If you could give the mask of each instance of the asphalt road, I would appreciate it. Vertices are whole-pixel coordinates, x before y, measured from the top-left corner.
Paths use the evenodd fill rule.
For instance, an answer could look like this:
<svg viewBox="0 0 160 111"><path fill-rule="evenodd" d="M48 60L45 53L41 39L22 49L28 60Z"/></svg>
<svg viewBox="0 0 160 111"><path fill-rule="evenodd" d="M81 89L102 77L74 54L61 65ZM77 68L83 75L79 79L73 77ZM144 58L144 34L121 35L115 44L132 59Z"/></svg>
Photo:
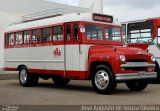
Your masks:
<svg viewBox="0 0 160 111"><path fill-rule="evenodd" d="M144 91L140 92L135 92L129 91L129 90L124 84L120 84L118 85L116 90L113 94L109 95L100 95L95 92L92 87L90 81L71 81L69 85L65 87L59 87L59 88L54 86L51 80L45 81L41 80L39 81L39 85L36 87L28 87L30 88L20 86L18 80L0 80L0 104L19 105L95 105L93 104L102 105L108 105L106 104L113 105L140 105L144 104L147 105L151 105L160 104L160 84L150 84Z"/></svg>

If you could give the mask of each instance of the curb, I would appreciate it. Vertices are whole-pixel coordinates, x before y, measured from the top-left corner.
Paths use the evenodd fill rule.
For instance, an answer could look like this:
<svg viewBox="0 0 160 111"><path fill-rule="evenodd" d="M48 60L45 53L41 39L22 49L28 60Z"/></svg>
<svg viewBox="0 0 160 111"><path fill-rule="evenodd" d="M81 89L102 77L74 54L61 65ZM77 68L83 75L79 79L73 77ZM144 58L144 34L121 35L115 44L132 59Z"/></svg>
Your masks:
<svg viewBox="0 0 160 111"><path fill-rule="evenodd" d="M0 74L0 80L7 80L18 79L18 74L16 73L11 74L3 73L5 74Z"/></svg>

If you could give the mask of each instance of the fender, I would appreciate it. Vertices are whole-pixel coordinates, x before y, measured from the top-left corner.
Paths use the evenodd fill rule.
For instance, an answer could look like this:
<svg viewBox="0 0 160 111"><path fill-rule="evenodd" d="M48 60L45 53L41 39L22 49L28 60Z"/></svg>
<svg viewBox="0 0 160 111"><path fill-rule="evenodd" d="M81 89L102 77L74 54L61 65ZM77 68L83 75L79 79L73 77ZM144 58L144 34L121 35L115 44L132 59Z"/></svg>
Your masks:
<svg viewBox="0 0 160 111"><path fill-rule="evenodd" d="M88 71L87 76L88 78L92 69L91 68L92 64L96 62L97 63L102 63L110 66L111 69L114 74L115 72L116 74L117 70L116 68L114 69L112 68L116 67L120 66L121 62L119 60L119 54L117 54L113 46L104 46L106 47L102 46L94 46L90 47L89 51L88 55L89 53L88 62Z"/></svg>

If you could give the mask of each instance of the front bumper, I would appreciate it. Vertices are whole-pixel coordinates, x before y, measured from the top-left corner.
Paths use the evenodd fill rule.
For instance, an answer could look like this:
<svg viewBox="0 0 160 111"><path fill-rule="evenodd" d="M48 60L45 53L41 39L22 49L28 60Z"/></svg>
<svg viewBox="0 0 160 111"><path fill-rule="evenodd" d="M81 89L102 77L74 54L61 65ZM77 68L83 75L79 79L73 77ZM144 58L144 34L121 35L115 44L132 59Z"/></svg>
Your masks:
<svg viewBox="0 0 160 111"><path fill-rule="evenodd" d="M126 64L122 64L121 67L122 68L127 68L140 67L155 67L157 65L153 64L149 64L146 62L127 62Z"/></svg>
<svg viewBox="0 0 160 111"><path fill-rule="evenodd" d="M139 73L135 73L121 74L115 74L115 77L116 81L122 81L133 80L146 79L152 79L157 78L157 73L155 72L137 72Z"/></svg>

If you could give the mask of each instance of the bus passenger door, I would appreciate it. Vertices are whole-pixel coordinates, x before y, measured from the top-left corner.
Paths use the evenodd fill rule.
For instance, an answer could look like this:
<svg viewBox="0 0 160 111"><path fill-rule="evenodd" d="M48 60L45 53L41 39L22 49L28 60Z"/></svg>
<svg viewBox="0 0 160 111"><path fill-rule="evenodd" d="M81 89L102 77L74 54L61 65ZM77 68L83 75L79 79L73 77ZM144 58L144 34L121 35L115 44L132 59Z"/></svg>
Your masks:
<svg viewBox="0 0 160 111"><path fill-rule="evenodd" d="M64 30L65 36L65 53L64 51L65 55L65 77L78 78L79 78L80 74L79 76L80 65L79 67L80 61L80 50L79 52L80 48L79 35L79 27L78 23L66 23L65 26L65 32Z"/></svg>

